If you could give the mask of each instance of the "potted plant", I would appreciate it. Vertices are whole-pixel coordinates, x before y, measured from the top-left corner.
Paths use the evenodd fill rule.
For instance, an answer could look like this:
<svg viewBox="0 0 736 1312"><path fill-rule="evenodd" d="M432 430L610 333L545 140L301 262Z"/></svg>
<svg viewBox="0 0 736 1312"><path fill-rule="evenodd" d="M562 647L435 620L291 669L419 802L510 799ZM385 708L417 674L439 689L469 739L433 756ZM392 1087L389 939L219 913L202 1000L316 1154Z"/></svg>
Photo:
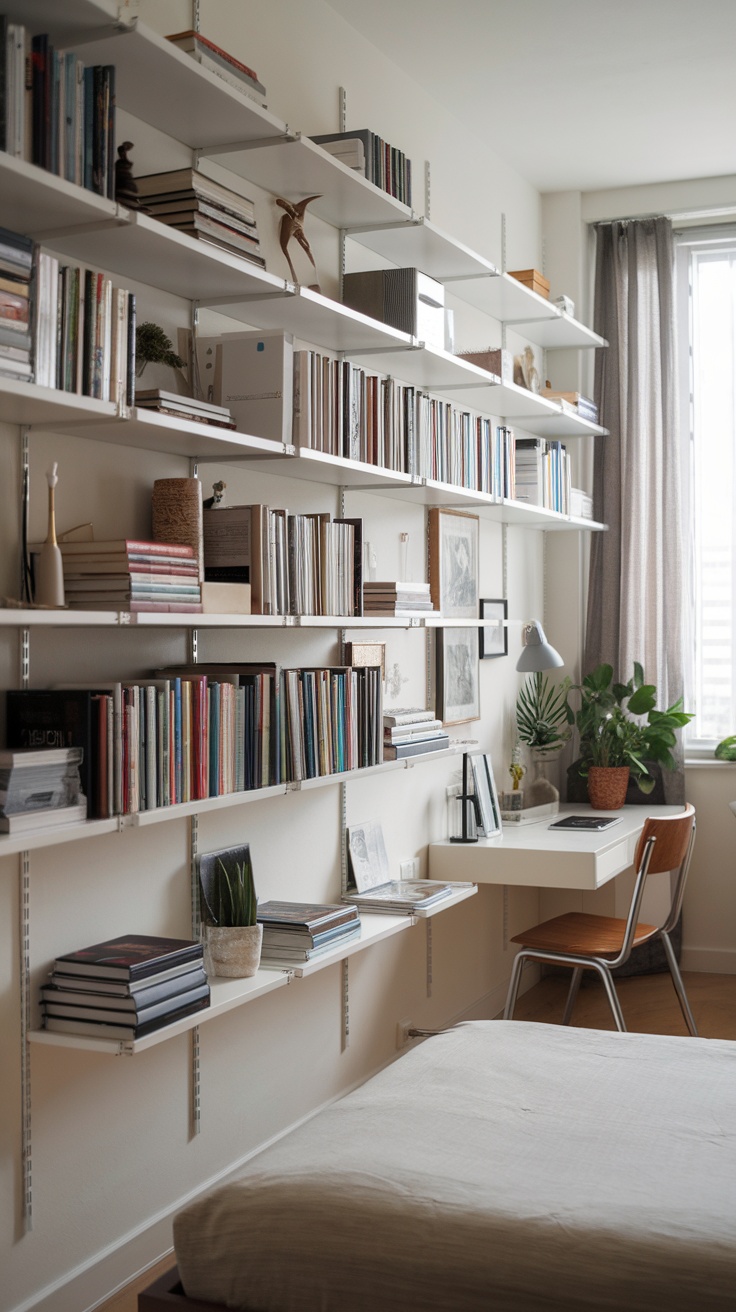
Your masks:
<svg viewBox="0 0 736 1312"><path fill-rule="evenodd" d="M249 977L255 974L259 966L262 942L262 925L257 922L257 899L249 847L244 846L207 854L197 858L206 946L212 970L216 976Z"/></svg>
<svg viewBox="0 0 736 1312"><path fill-rule="evenodd" d="M136 376L141 379L147 364L161 364L175 371L177 390L184 391L186 387L186 381L182 372L186 366L186 362L174 351L172 341L161 327L153 322L148 321L138 324L135 335Z"/></svg>
<svg viewBox="0 0 736 1312"><path fill-rule="evenodd" d="M567 706L569 723L576 725L580 738L580 773L588 779L588 796L595 809L617 809L623 806L630 776L642 792L648 794L653 790L655 781L648 767L653 762L669 769L676 769L676 762L671 752L677 741L676 734L693 716L682 710L682 698L664 711L656 710L657 687L645 683L642 665L635 661L633 675L626 684L613 682L613 667L609 664L601 664L574 687L581 697L578 711Z"/></svg>
<svg viewBox="0 0 736 1312"><path fill-rule="evenodd" d="M519 692L516 705L516 721L518 740L530 748L534 769L531 781L525 788L525 803L527 807L547 804L559 800L558 789L546 778L545 764L552 754L558 752L570 738L572 731L568 717L568 696L572 681L567 677L558 684L553 684L540 671L528 678Z"/></svg>

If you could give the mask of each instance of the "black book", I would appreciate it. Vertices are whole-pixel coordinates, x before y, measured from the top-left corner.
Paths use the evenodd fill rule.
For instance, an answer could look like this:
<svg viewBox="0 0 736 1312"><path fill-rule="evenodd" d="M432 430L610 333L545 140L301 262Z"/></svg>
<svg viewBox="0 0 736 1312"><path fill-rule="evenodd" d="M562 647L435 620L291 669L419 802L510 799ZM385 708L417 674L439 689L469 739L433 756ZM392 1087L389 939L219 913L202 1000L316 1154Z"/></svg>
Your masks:
<svg viewBox="0 0 736 1312"><path fill-rule="evenodd" d="M621 817L617 816L579 815L568 815L550 824L547 828L554 829L585 831L600 831L620 822Z"/></svg>
<svg viewBox="0 0 736 1312"><path fill-rule="evenodd" d="M206 1009L209 1005L209 997L203 997L200 1001L192 1003L166 1015L136 1025L62 1017L48 1016L44 1017L44 1028L49 1031L72 1034L82 1034L91 1037L125 1040L135 1040L157 1031L181 1019Z"/></svg>
<svg viewBox="0 0 736 1312"><path fill-rule="evenodd" d="M136 360L135 345L136 323L136 295L129 291L128 296L127 345L127 364L125 404L131 408L135 403Z"/></svg>
<svg viewBox="0 0 736 1312"><path fill-rule="evenodd" d="M54 971L118 980L135 980L152 976L176 964L203 960L203 946L195 941L144 935L123 935L61 956L54 963Z"/></svg>
<svg viewBox="0 0 736 1312"><path fill-rule="evenodd" d="M119 980L66 972L63 967L52 972L48 977L48 987L55 987L67 993L79 992L101 997L112 996L120 998L138 997L142 994L148 995L149 1001L160 1000L204 981L207 977L201 960L185 961L177 965L156 972L153 976L132 980Z"/></svg>
<svg viewBox="0 0 736 1312"><path fill-rule="evenodd" d="M82 747L82 760L80 766L81 789L87 800L89 818L104 818L109 813L97 786L101 774L107 774L107 762L101 761L100 702L93 691L76 689L43 689L39 690L8 690L6 694L7 725L6 736L8 748L37 748Z"/></svg>
<svg viewBox="0 0 736 1312"><path fill-rule="evenodd" d="M49 156L49 75L48 64L50 51L47 34L39 34L32 37L31 46L31 80L32 150L31 155L32 163L44 168L48 168Z"/></svg>
<svg viewBox="0 0 736 1312"><path fill-rule="evenodd" d="M41 991L44 1018L55 1017L73 1020L87 1020L128 1025L137 1029L148 1022L169 1016L195 1003L210 1002L210 987L205 977L204 981L190 989L184 990L168 998L142 1005L140 993L134 998L100 997L44 986Z"/></svg>

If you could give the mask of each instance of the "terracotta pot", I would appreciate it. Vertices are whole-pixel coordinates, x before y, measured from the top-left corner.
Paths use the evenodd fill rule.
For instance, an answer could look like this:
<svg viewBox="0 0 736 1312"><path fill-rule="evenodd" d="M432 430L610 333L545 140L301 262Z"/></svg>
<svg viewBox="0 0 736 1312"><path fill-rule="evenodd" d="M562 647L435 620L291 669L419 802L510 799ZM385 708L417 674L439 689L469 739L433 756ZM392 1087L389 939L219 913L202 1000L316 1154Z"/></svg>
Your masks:
<svg viewBox="0 0 736 1312"><path fill-rule="evenodd" d="M262 923L254 926L238 927L206 926L206 947L209 958L209 968L212 974L219 977L247 978L256 974L260 962L263 928Z"/></svg>
<svg viewBox="0 0 736 1312"><path fill-rule="evenodd" d="M625 803L630 771L628 767L590 767L588 774L588 799L595 810L616 810L622 808Z"/></svg>

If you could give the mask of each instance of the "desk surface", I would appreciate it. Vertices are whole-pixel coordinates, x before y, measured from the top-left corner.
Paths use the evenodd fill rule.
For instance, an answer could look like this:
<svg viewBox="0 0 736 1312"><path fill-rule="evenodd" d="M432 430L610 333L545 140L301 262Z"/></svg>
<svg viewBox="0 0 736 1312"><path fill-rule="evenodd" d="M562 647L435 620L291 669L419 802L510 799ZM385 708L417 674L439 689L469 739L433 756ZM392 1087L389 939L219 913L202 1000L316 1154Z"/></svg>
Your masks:
<svg viewBox="0 0 736 1312"><path fill-rule="evenodd" d="M647 817L678 814L680 806L628 806L617 812L595 812L589 806L579 805L561 805L559 816L546 817L537 823L516 827L505 825L501 836L467 844L442 841L429 845L429 878L449 881L454 880L547 888L597 889L632 865L639 836ZM609 830L588 832L550 829L550 824L565 814L598 814L621 817Z"/></svg>

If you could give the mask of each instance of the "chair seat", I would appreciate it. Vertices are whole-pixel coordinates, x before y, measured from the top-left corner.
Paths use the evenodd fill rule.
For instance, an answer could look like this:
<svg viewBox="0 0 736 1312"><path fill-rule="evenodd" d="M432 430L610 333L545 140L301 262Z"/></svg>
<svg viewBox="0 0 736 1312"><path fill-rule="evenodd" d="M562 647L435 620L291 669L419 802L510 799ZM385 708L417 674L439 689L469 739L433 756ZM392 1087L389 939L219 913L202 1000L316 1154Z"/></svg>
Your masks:
<svg viewBox="0 0 736 1312"><path fill-rule="evenodd" d="M513 937L512 941L534 951L592 956L614 959L621 950L626 923L624 919L575 912L562 915L529 929ZM640 922L636 925L633 947L643 943L659 932L658 927Z"/></svg>

